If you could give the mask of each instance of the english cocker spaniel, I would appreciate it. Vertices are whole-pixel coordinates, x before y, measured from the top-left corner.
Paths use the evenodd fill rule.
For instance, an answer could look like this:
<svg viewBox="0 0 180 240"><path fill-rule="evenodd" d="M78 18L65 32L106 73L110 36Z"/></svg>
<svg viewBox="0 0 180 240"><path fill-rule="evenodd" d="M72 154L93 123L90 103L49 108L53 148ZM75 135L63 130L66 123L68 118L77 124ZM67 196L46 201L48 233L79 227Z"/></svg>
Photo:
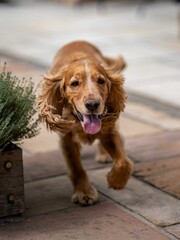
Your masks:
<svg viewBox="0 0 180 240"><path fill-rule="evenodd" d="M125 151L123 141L115 126L115 124L121 112L124 110L126 97L123 85L124 80L120 72L125 67L125 63L122 57L115 59L106 57L94 46L87 42L81 41L77 41L64 46L56 55L51 68L49 74L45 75L41 85L42 91L38 98L38 107L40 120L46 123L48 129L56 132L60 134L62 148L67 164L70 178L74 188L74 193L72 197L72 202L84 205L93 205L98 199L98 194L96 190L90 183L81 162L80 155L80 143L93 143L95 139L99 139L100 151L99 160L106 160L105 153L110 156L113 161L113 165L111 171L107 174L107 179L109 187L115 189L122 189L126 184L132 172L132 162L129 160Z"/></svg>

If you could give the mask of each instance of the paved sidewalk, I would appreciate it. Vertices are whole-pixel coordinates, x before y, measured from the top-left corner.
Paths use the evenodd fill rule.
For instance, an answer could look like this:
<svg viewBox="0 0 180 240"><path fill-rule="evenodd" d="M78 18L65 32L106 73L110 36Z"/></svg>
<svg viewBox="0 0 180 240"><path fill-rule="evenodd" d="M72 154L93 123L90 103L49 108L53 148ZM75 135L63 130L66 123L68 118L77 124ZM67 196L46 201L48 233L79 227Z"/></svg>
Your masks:
<svg viewBox="0 0 180 240"><path fill-rule="evenodd" d="M99 203L90 207L80 207L71 203L72 188L68 178L62 154L58 147L58 138L56 134L50 133L42 126L40 136L23 142L26 209L24 215L0 219L0 240L22 239L33 240L49 239L54 240L75 239L82 240L103 239L112 240L116 239L125 240L153 240L180 239L180 117L177 111L180 105L179 61L180 40L177 39L176 16L177 9L174 4L166 2L149 5L141 12L137 12L137 5L117 4L110 4L104 5L103 9L98 9L95 5L79 8L72 8L62 5L43 3L15 6L0 6L0 25L4 26L0 43L0 59L8 61L8 69L19 76L32 77L35 83L37 84L49 65L54 54L60 45L73 39L82 38L92 41L108 54L113 55L123 53L127 60L129 67L125 72L128 95L126 110L120 120L120 129L126 140L126 147L128 154L133 160L135 164L134 174L124 190L118 192L107 188L106 175L110 168L111 164L98 164L95 160L96 144L91 147L85 146L82 151L83 163L88 172L91 181L98 190L100 197ZM107 24L106 29L102 28L104 20ZM10 14L12 20L7 19Z"/></svg>

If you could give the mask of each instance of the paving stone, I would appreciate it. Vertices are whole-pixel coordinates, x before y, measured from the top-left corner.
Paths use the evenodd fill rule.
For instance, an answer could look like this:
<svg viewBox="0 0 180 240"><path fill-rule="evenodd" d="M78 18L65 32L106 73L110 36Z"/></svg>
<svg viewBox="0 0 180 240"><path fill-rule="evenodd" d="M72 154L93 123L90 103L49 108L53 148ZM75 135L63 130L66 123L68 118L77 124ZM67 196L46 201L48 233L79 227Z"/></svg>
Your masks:
<svg viewBox="0 0 180 240"><path fill-rule="evenodd" d="M62 209L71 208L76 206L71 202L72 189L71 184L67 176L61 176L59 177L49 178L41 180L28 183L25 184L25 206L26 208L24 216L28 216L38 215L41 214L56 211Z"/></svg>
<svg viewBox="0 0 180 240"><path fill-rule="evenodd" d="M58 150L53 150L55 151L47 151L38 153L28 156L24 156L24 176L25 182L27 182L34 181L39 179L51 177L64 174L67 174L67 169L66 165L62 151ZM92 145L94 146L85 146L82 148L81 155L82 162L85 169L92 169L105 168L111 165L111 163L101 164L95 161L95 158L96 146Z"/></svg>
<svg viewBox="0 0 180 240"><path fill-rule="evenodd" d="M58 176L44 179L31 182L25 183L25 205L26 209L24 215L24 216L29 217L29 216L38 215L64 209L77 207L78 206L71 202L71 197L73 193L73 188L71 183L67 175L63 175L65 176ZM99 201L104 201L105 199L100 193L99 196Z"/></svg>
<svg viewBox="0 0 180 240"><path fill-rule="evenodd" d="M144 180L157 187L171 194L180 199L180 154L178 157L174 158L156 160L154 161L142 163L137 163L135 164L134 175L138 177L142 180Z"/></svg>
<svg viewBox="0 0 180 240"><path fill-rule="evenodd" d="M145 104L136 103L128 101L125 111L125 116L133 118L137 120L142 121L149 124L154 126L159 127L166 130L171 130L180 129L180 119L172 116L166 113L159 110L153 109L155 108L148 106L143 105Z"/></svg>
<svg viewBox="0 0 180 240"><path fill-rule="evenodd" d="M138 60L132 64L128 65L128 67L125 75L127 80L126 82L128 87L131 87L133 83L140 82L143 86L145 82L148 85L152 84L153 81L151 81L149 80L156 79L160 82L164 80L164 77L168 78L167 77L167 76L172 77L172 74L174 77L177 73L179 76L179 69L177 68L173 68L170 64L168 65L164 62L163 61L159 61L156 59L151 59L147 58L144 62L141 58L141 60ZM156 84L157 82L157 81L155 82Z"/></svg>
<svg viewBox="0 0 180 240"><path fill-rule="evenodd" d="M100 169L102 170L97 170L89 173L94 184L101 193L113 200L144 217L156 225L161 226L166 226L174 224L180 222L180 202L176 199L169 195L168 195L161 191L152 187L147 184L140 181L132 177L129 181L125 189L118 191L116 191L107 187L106 177L107 173L107 169Z"/></svg>
<svg viewBox="0 0 180 240"><path fill-rule="evenodd" d="M180 224L176 224L178 225L174 225L166 228L167 231L173 235L178 239L180 239Z"/></svg>
<svg viewBox="0 0 180 240"><path fill-rule="evenodd" d="M0 239L2 240L4 239L9 240L15 237L20 240L31 240L29 239L38 240L42 239L46 240L53 239L51 240L68 239L76 239L78 240L83 239L90 240L95 239L100 240L104 240L104 238L108 240L116 239L127 240L150 240L155 239L162 240L166 240L170 239L166 236L153 229L139 220L135 218L119 208L106 203L102 203L91 207L85 208L72 209L64 212L60 212L53 214L40 216L16 223L12 223L7 225L1 226L0 227L1 234Z"/></svg>
<svg viewBox="0 0 180 240"><path fill-rule="evenodd" d="M63 159L61 154L60 151L56 150L54 151L42 152L34 154L28 157L29 156L24 156L24 178L25 182L35 181L35 180L56 176L68 173L67 172L64 159Z"/></svg>
<svg viewBox="0 0 180 240"><path fill-rule="evenodd" d="M166 158L175 157L180 155L180 131L174 131L170 132L167 132L159 134L152 136L148 136L141 138L127 139L126 142L126 146L128 154L134 161L147 161Z"/></svg>
<svg viewBox="0 0 180 240"><path fill-rule="evenodd" d="M33 138L23 140L23 144L21 145L24 151L25 151L25 155L29 156L29 155L42 152L43 153L49 151L53 151L59 149L59 138L57 134L53 132L52 133L48 131L47 130L43 124L40 124L40 129L41 127L40 134Z"/></svg>
<svg viewBox="0 0 180 240"><path fill-rule="evenodd" d="M161 132L161 131L162 130L157 127L152 126L149 124L144 123L132 118L127 116L128 115L122 114L120 118L119 125L120 132L126 137L133 137L138 136L136 137L143 136L153 134Z"/></svg>
<svg viewBox="0 0 180 240"><path fill-rule="evenodd" d="M157 80L159 80L159 78L157 77L155 77L146 81L139 82L139 81L131 83L127 86L130 91L134 91L138 94L142 94L144 96L155 99L158 101L162 102L165 104L171 104L172 106L179 107L180 105L180 98L179 93L177 87L179 83L179 74L175 75L174 75L163 77L163 88L162 86L162 82ZM163 95L162 93L163 90Z"/></svg>

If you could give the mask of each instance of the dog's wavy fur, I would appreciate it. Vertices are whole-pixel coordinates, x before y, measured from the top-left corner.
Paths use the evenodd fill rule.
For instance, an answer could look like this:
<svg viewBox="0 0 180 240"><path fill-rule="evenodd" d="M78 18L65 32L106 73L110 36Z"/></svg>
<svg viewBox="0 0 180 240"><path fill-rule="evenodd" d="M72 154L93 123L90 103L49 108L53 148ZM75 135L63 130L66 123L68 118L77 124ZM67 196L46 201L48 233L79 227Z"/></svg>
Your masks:
<svg viewBox="0 0 180 240"><path fill-rule="evenodd" d="M120 114L125 108L126 95L123 87L124 79L120 72L125 67L125 63L122 57L115 59L103 56L97 48L88 42L78 41L69 44L60 49L55 58L49 73L44 76L41 86L42 91L37 100L39 112L39 117L41 121L46 123L47 128L60 134L62 148L66 159L70 177L74 187L74 193L72 198L73 202L85 205L90 205L96 202L98 198L97 192L94 187L90 184L86 173L80 161L80 142L91 143L97 138L100 143L100 153L98 157L100 161L106 161L109 155L113 161L113 165L111 170L108 174L107 179L110 187L117 189L123 188L126 184L132 171L132 164L125 153L124 146L121 136L116 129L115 124ZM78 117L75 105L79 105L79 109L85 109L83 105L85 99L92 99L96 98L96 94L89 90L86 82L87 80L84 74L85 70L85 64L89 67L90 77L92 77L95 71L106 80L102 87L93 82L93 88L99 97L101 102L101 108L105 110L102 113L101 127L100 131L93 135L85 133ZM72 74L78 74L81 70L81 78L83 78L81 86L82 90L76 93L76 88L71 89L70 82L70 78L72 78Z"/></svg>

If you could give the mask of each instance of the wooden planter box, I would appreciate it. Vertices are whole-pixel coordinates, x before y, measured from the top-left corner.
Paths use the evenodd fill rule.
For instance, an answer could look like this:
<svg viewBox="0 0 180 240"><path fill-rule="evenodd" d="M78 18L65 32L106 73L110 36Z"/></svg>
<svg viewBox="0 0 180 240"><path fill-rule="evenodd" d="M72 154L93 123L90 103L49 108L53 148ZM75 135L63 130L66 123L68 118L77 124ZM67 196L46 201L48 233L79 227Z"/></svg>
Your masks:
<svg viewBox="0 0 180 240"><path fill-rule="evenodd" d="M24 186L23 169L22 150L14 145L13 150L12 150L1 152L0 153L0 217L12 215L17 214L24 212Z"/></svg>

